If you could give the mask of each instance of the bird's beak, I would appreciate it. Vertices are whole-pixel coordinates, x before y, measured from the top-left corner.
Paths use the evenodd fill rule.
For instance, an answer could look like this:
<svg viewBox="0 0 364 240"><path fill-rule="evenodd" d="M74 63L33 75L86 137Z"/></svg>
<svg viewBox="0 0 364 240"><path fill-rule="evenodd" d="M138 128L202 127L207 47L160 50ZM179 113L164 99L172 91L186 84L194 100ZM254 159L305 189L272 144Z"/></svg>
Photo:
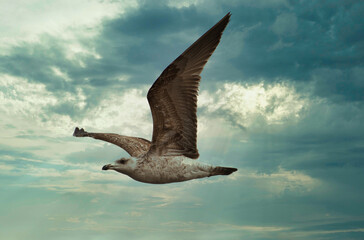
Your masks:
<svg viewBox="0 0 364 240"><path fill-rule="evenodd" d="M108 170L110 165L109 163L108 165L104 165L102 168L102 170Z"/></svg>

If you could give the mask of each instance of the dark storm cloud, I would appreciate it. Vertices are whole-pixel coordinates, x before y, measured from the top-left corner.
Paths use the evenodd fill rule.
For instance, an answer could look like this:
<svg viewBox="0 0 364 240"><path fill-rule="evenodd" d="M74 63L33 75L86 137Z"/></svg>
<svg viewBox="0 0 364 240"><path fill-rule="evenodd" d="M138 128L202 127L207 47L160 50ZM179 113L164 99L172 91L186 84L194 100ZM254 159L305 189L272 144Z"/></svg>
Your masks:
<svg viewBox="0 0 364 240"><path fill-rule="evenodd" d="M129 66L123 72L130 74L132 83L152 83L164 68L195 40L190 41L180 36L192 34L198 36L203 33L228 11L232 11L232 20L225 32L221 45L228 44L229 33L245 32L241 40L243 48L235 50L240 53L226 62L215 58L230 59L220 50L226 46L219 46L213 63L209 63L212 67L202 72L208 81L254 81L262 77L267 81L274 81L278 78L286 78L296 81L314 81L317 85L317 95L347 101L363 101L361 78L357 72L363 70L363 31L364 23L361 19L359 14L364 8L363 4L359 2L299 2L293 1L288 4L265 5L242 1L235 4L233 8L214 2L210 3L222 13L212 15L193 5L180 9L169 7L162 3L152 5L147 3L141 5L140 9L129 12L126 16L104 22L102 35L97 43L97 51L106 56L103 61L109 65L117 64ZM227 46L234 49L241 46ZM321 74L324 70L328 73Z"/></svg>
<svg viewBox="0 0 364 240"><path fill-rule="evenodd" d="M348 101L363 101L363 90L362 77L356 73L363 70L364 54L364 30L364 23L359 12L364 12L364 3L357 1L301 1L292 1L287 4L268 5L252 3L248 1L240 1L232 10L232 20L225 34L243 32L241 40L243 44L238 55L233 57L227 62L219 61L223 68L218 68L218 71L210 70L213 75L206 74L211 79L238 81L254 81L258 78L263 78L267 81L275 81L282 78L286 78L290 80L307 82L312 81L317 82L317 95ZM320 74L323 70L328 73ZM230 69L224 72L223 69ZM229 38L229 34L225 40Z"/></svg>
<svg viewBox="0 0 364 240"><path fill-rule="evenodd" d="M249 76L261 76L271 80L277 77L287 77L294 80L306 81L311 80L313 75L322 68L333 72L338 71L340 75L327 80L327 74L318 79L320 89L324 89L326 96L341 94L345 100L363 100L362 96L357 91L363 91L363 87L353 83L357 81L353 72L355 68L362 67L364 62L363 47L364 32L359 29L364 29L364 22L358 13L364 11L364 4L360 2L329 2L320 1L320 2L303 3L292 2L291 8L282 8L268 11L274 11L274 17L256 20L262 23L257 27L251 30L245 41L245 50L234 62L237 67L241 67L243 73Z"/></svg>
<svg viewBox="0 0 364 240"><path fill-rule="evenodd" d="M312 71L312 79L315 85L315 92L318 96L325 97L330 97L334 101L364 101L364 81L363 79L364 67L354 67L349 69L318 68Z"/></svg>
<svg viewBox="0 0 364 240"><path fill-rule="evenodd" d="M327 1L301 2L293 1L286 4L260 4L242 1L234 3L234 7L216 2L211 2L210 6L217 9L214 14L196 5L180 8L168 7L165 2L142 2L139 8L131 10L124 15L110 20L104 20L100 34L91 41L81 41L85 46L94 49L102 57L98 60L92 56L79 54L78 56L85 64L85 68L66 58L67 46L62 41L51 36L44 36L39 43L24 43L13 49L10 55L0 57L0 68L1 72L26 78L31 81L46 83L47 89L55 93L65 91L74 93L76 86L90 86L84 89L88 97L87 103L95 106L107 88L123 90L123 88L143 84L150 85L166 66L188 47L195 39L191 40L187 36L200 36L227 12L232 11L232 19L222 39L222 45L227 43L231 33L244 31L242 49L235 49L240 53L226 62L216 59L221 56L225 59L230 59L221 52L217 55L211 69L203 71L208 81L254 81L262 76L267 81L274 81L278 78L286 78L298 81L315 81L318 95L326 97L333 97L340 100L359 101L363 100L363 86L359 72L363 72L364 32L364 21L359 17L364 8L363 2L349 1L341 2ZM67 82L52 72L51 66L56 66L71 78L73 82ZM115 79L122 75L127 75L130 81L122 84ZM232 70L227 72L215 65L220 65ZM67 106L59 106L57 111L61 112Z"/></svg>
<svg viewBox="0 0 364 240"><path fill-rule="evenodd" d="M171 8L161 3L149 2L144 4L139 9L129 12L125 16L105 22L103 26L102 38L99 39L97 51L109 57L105 60L111 63L121 63L127 65L129 69L127 73L131 74L131 83L146 83L151 85L165 67L181 54L184 50L224 15L212 16L207 13L200 10L193 6L181 9ZM196 35L196 39L186 40L186 36L191 35ZM113 54L109 54L111 50Z"/></svg>

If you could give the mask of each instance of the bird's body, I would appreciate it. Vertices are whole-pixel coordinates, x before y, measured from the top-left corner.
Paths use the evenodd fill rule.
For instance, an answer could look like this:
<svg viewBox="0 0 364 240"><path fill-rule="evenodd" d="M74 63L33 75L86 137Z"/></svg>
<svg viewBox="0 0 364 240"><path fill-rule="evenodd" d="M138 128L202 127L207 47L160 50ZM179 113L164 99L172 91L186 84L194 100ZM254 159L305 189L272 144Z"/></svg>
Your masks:
<svg viewBox="0 0 364 240"><path fill-rule="evenodd" d="M113 170L125 174L138 181L147 183L160 184L184 181L218 175L228 175L237 170L236 168L213 166L195 161L199 156L196 144L197 138L197 99L200 76L204 66L220 41L221 36L230 18L230 12L194 43L164 70L160 76L154 83L148 92L147 98L151 109L153 120L153 136L151 141L142 138L125 136L112 133L90 133L78 128L74 132L74 137L90 137L112 143L122 148L130 154L132 158L122 158L110 164L104 166L102 170Z"/></svg>
<svg viewBox="0 0 364 240"><path fill-rule="evenodd" d="M183 156L169 157L146 156L141 158L132 158L128 160L128 164L130 168L125 169L125 166L119 168L119 164L107 166L108 169L112 169L118 172L125 174L129 176L135 180L146 183L160 184L185 181L199 178L208 177L213 174L214 167L210 165L204 164L193 160Z"/></svg>

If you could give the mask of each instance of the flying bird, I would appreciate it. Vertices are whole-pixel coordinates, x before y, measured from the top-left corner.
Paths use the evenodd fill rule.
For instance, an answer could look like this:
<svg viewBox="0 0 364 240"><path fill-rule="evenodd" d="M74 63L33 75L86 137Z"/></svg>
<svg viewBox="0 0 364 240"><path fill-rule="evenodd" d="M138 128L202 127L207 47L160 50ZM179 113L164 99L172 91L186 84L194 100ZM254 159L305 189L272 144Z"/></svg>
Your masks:
<svg viewBox="0 0 364 240"><path fill-rule="evenodd" d="M72 136L77 137L90 137L108 142L117 145L129 153L131 157L118 159L114 164L103 165L102 170L113 170L127 175L135 180L146 183L161 184L184 181L218 175L228 175L236 171L236 168L214 166L195 161L200 156L196 145L197 137L197 98L199 85L203 68L219 43L223 32L229 22L231 14L229 13L188 48L164 70L149 90L147 96L153 119L153 133L151 142L143 138L126 136L110 133L92 133L76 127Z"/></svg>

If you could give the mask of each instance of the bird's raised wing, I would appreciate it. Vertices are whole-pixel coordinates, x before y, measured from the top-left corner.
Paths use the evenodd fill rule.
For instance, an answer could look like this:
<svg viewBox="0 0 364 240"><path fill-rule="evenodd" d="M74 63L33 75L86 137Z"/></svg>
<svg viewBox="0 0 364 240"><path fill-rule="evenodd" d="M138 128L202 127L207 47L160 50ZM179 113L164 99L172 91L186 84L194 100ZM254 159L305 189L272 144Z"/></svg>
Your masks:
<svg viewBox="0 0 364 240"><path fill-rule="evenodd" d="M143 138L125 136L112 133L92 133L86 132L83 128L79 129L77 126L72 136L79 137L92 137L92 138L101 140L114 144L122 148L127 152L133 157L139 157L147 153L150 147L151 143L147 140Z"/></svg>
<svg viewBox="0 0 364 240"><path fill-rule="evenodd" d="M200 73L219 43L223 32L230 19L230 13L229 13L194 43L173 62L165 69L149 90L147 97L151 109L153 120L153 131L152 144L149 152L153 154L168 156L176 156L183 155L190 158L197 159L199 155L196 145L197 137L197 118L196 114L197 108L197 98L200 79Z"/></svg>

